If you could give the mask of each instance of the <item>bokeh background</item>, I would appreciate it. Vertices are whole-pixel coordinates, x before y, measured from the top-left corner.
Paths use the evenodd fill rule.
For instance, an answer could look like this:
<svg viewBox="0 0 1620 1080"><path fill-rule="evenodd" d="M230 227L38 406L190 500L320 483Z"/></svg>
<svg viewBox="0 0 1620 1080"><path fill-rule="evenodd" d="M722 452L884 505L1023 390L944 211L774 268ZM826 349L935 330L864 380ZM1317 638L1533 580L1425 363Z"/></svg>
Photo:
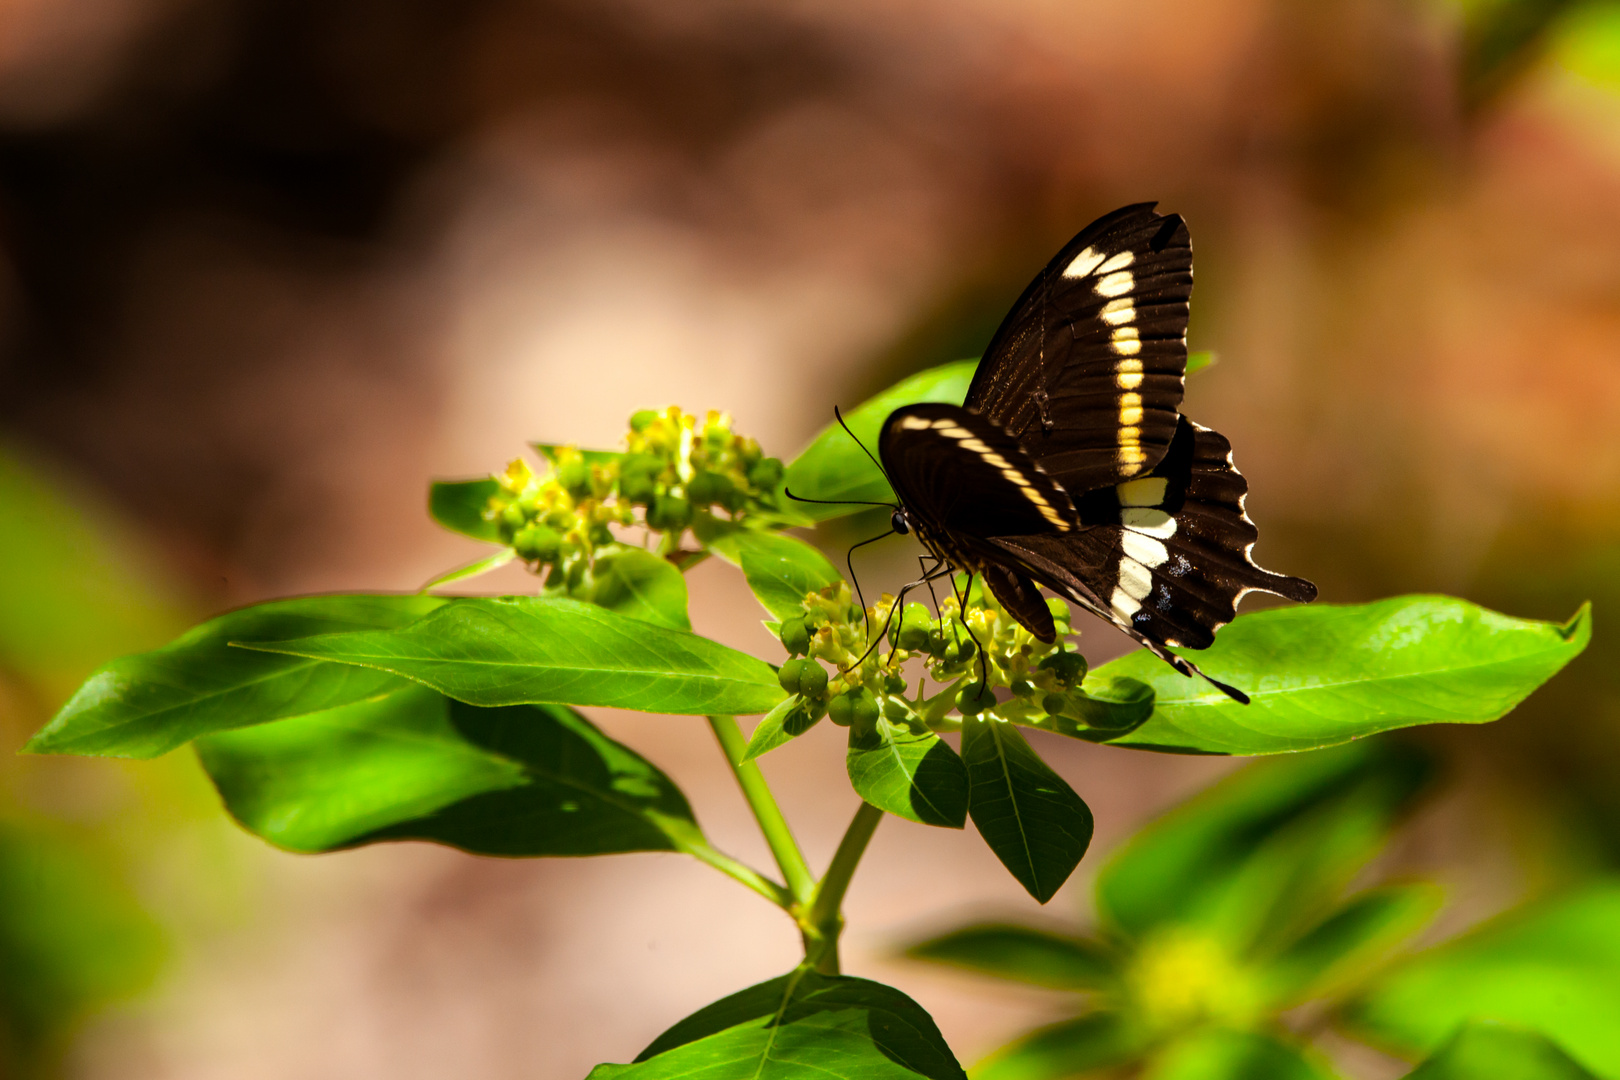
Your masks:
<svg viewBox="0 0 1620 1080"><path fill-rule="evenodd" d="M187 751L150 764L12 757L96 663L161 642L204 615L279 595L410 588L478 553L425 517L426 480L498 469L532 438L613 447L637 407L725 408L772 453L789 458L830 415L914 369L977 353L1030 275L1082 224L1119 204L1152 199L1188 218L1199 255L1190 344L1220 358L1189 385L1187 411L1230 436L1251 485L1263 564L1316 579L1330 602L1444 590L1523 616L1561 619L1592 598L1599 628L1587 656L1493 728L1424 733L1450 764L1451 789L1388 858L1450 884L1449 931L1620 859L1620 594L1620 3L1558 0L820 0L0 0L0 921L11 951L0 960L0 1071L116 1080L579 1077L598 1060L629 1060L657 1031L706 1002L792 966L798 943L786 919L734 884L677 855L518 862L407 844L308 858L268 850L231 826ZM850 895L847 969L895 983L927 1006L966 1062L1056 1010L1051 1000L905 964L897 946L973 914L1028 914L1033 905L976 838L888 819ZM1098 842L1051 914L1083 918L1090 867L1141 821L1230 769L1233 763L1054 743L1042 749L1098 814ZM597 712L598 719L681 781L723 848L766 859L701 720ZM764 763L815 862L824 862L854 807L837 732L825 726ZM711 562L694 573L694 623L723 641L775 655L737 575ZM1124 639L1094 628L1084 642L1094 661L1119 653ZM899 550L870 563L876 581L905 573ZM481 587L528 588L516 569Z"/></svg>

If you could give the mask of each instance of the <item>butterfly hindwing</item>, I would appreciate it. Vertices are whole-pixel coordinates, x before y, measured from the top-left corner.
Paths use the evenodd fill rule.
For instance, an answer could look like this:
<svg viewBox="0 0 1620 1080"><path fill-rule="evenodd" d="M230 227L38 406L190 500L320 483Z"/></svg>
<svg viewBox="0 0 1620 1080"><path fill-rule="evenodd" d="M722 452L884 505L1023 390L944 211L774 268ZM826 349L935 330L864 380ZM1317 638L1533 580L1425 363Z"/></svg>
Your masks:
<svg viewBox="0 0 1620 1080"><path fill-rule="evenodd" d="M991 540L1036 579L1107 618L1145 642L1196 649L1209 647L1216 631L1234 618L1238 601L1249 591L1268 591L1301 602L1315 599L1316 587L1304 579L1274 574L1254 564L1250 552L1258 534L1243 508L1248 485L1231 460L1230 444L1219 434L1182 418L1168 453L1150 474L1081 496L1078 502L1083 528L1060 536L1004 536Z"/></svg>
<svg viewBox="0 0 1620 1080"><path fill-rule="evenodd" d="M1155 214L1151 203L1123 208L1094 222L1067 244L1026 290L991 341L964 402L1011 433L1037 463L1070 492L1089 491L1146 473L1162 459L1174 434L1184 387L1188 307L1193 283L1190 236L1180 216Z"/></svg>

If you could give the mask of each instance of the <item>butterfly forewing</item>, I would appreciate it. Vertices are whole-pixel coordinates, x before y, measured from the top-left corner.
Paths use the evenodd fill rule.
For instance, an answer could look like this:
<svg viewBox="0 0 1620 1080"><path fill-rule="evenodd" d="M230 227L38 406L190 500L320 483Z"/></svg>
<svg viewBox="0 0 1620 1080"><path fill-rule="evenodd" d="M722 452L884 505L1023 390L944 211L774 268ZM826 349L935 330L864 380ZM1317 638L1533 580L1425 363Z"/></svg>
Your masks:
<svg viewBox="0 0 1620 1080"><path fill-rule="evenodd" d="M1066 245L1023 294L993 338L964 402L1011 433L1035 461L1070 492L1088 491L1147 473L1163 458L1176 429L1186 363L1185 335L1192 284L1190 237L1180 216L1155 214L1150 203L1121 209L1093 223Z"/></svg>

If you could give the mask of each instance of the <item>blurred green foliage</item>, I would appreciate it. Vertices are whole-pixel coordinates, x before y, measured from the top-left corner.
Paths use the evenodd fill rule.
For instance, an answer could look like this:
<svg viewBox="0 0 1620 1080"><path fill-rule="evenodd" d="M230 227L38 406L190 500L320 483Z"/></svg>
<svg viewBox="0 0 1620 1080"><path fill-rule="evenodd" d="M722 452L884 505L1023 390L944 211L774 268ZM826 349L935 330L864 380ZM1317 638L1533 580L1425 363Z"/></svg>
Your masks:
<svg viewBox="0 0 1620 1080"><path fill-rule="evenodd" d="M1326 1023L1405 1058L1436 1056L1415 1075L1459 1080L1620 1075L1620 884L1599 883L1417 954L1401 951L1439 912L1442 894L1433 884L1368 877L1376 858L1433 783L1433 760L1411 743L1377 740L1252 766L1152 823L1115 854L1096 880L1097 930L1084 935L1005 923L973 924L912 946L910 956L987 975L1081 994L1076 1017L1031 1032L991 1056L973 1072L979 1080L1041 1080L1139 1070L1145 1077L1246 1080L1339 1075L1314 1038ZM1512 1028L1469 1026L1506 1021Z"/></svg>

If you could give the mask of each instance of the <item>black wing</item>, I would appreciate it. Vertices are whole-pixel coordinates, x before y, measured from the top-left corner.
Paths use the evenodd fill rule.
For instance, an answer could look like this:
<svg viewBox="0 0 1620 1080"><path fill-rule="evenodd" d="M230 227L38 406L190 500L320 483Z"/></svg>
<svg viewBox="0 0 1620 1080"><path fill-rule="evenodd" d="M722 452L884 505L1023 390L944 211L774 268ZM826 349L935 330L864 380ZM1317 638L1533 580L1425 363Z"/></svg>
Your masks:
<svg viewBox="0 0 1620 1080"><path fill-rule="evenodd" d="M878 450L884 470L911 519L925 537L941 542L947 553L953 550L947 539L952 535L987 537L996 535L1071 531L1080 523L1071 499L1021 448L1012 436L993 423L964 408L947 404L922 404L900 408L889 416L879 437Z"/></svg>
<svg viewBox="0 0 1620 1080"><path fill-rule="evenodd" d="M1084 527L1059 535L1000 536L988 541L1013 557L1032 578L1109 620L1184 673L1197 672L1194 666L1164 649L1168 646L1202 649L1211 645L1216 631L1235 617L1237 604L1249 591L1266 591L1303 603L1316 598L1316 587L1305 579L1274 574L1255 565L1250 552L1259 533L1243 509L1248 484L1232 462L1230 444L1222 435L1181 418L1167 454L1149 474L1082 496L1077 506Z"/></svg>
<svg viewBox="0 0 1620 1080"><path fill-rule="evenodd" d="M1164 457L1175 431L1184 388L1187 319L1192 285L1192 257L1189 233L1179 215L1160 216L1150 203L1125 207L1093 222L1066 245L1025 291L991 340L964 403L1006 429L1044 469L1071 493L1109 486L1151 470Z"/></svg>

